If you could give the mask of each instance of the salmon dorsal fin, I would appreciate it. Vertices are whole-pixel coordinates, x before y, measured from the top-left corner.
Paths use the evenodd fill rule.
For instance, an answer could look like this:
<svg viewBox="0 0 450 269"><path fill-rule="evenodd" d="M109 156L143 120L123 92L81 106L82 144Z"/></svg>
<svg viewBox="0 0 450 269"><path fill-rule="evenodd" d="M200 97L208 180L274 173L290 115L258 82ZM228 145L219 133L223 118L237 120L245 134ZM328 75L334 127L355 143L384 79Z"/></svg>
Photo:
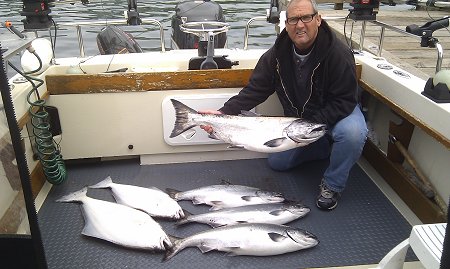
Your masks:
<svg viewBox="0 0 450 269"><path fill-rule="evenodd" d="M224 179L221 180L221 185L233 185L231 182Z"/></svg>

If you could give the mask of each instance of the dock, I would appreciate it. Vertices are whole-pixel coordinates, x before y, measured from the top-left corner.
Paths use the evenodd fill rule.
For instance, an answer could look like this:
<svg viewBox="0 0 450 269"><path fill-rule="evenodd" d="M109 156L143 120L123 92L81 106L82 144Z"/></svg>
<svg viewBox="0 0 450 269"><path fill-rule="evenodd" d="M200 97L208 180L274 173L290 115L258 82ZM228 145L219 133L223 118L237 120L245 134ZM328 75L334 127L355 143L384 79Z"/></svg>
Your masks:
<svg viewBox="0 0 450 269"><path fill-rule="evenodd" d="M438 56L437 48L421 47L420 43L421 38L417 36L413 36L385 28L382 46L381 55L379 53L380 35L382 27L374 22L366 21L365 35L363 43L364 49L382 57L412 74L423 79L427 79L435 75ZM440 19L450 14L450 10L442 10L434 8L427 10L416 10L411 5L411 10L389 10L389 7L379 10L375 21L388 25L393 26L399 30L406 31L406 26L414 24L418 26L421 26L430 21ZM348 9L344 10L319 10L322 15L341 38L347 37L347 41L351 38L355 50L360 50L359 44L361 40L361 29L363 26L363 22L359 21L336 19L346 17L349 13ZM443 28L434 32L433 37L437 38L444 51L441 69L450 69L450 32L448 28Z"/></svg>

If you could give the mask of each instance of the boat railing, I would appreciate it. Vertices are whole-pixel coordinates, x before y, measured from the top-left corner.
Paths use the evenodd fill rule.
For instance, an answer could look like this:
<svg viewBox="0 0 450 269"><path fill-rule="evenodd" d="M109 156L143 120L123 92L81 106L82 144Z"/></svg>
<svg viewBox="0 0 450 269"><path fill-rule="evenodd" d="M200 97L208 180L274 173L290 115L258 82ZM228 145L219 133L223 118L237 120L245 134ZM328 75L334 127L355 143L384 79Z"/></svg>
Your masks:
<svg viewBox="0 0 450 269"><path fill-rule="evenodd" d="M366 34L366 27L368 22L380 27L380 33L378 41L378 50L376 53L377 56L380 57L382 56L383 46L385 35L386 29L396 32L405 36L417 39L421 42L423 37L406 31L394 26L375 20L363 20L361 24L361 30L359 44L359 50L362 51L364 47L364 45ZM428 46L437 48L437 57L438 55L436 66L436 72L440 71L442 66L443 54L443 49L439 42L434 38L432 45ZM323 19L328 20L346 20L348 17L323 17ZM353 33L353 29L355 21L352 20L351 32Z"/></svg>
<svg viewBox="0 0 450 269"><path fill-rule="evenodd" d="M391 25L375 20L376 21L368 21L371 23L381 27L380 30L380 34L379 39L377 56L381 56L382 53L385 34L386 29L396 32L408 37L415 38L422 41L422 36L416 35L403 30ZM437 38L431 47L436 47L438 55L436 66L436 74L441 69L443 57L443 49L439 42L438 43ZM360 49L362 49L364 44L365 35L366 21L362 21L362 26L360 38Z"/></svg>
<svg viewBox="0 0 450 269"><path fill-rule="evenodd" d="M242 49L246 50L248 49L248 45L249 31L250 26L253 22L258 21L267 21L267 16L260 16L252 18L247 22L245 29L244 40L244 48Z"/></svg>
<svg viewBox="0 0 450 269"><path fill-rule="evenodd" d="M104 26L106 21L85 21L87 22L65 23L61 23L57 26L75 27L77 32L77 36L80 53L80 57L85 57L84 44L82 33L82 26ZM165 53L164 30L162 24L158 20L152 19L144 18L140 20L142 24L139 26L150 25L155 25L159 26L160 34L160 39L161 51ZM115 19L113 20L108 20L107 23L109 25L127 25L127 21L124 19Z"/></svg>

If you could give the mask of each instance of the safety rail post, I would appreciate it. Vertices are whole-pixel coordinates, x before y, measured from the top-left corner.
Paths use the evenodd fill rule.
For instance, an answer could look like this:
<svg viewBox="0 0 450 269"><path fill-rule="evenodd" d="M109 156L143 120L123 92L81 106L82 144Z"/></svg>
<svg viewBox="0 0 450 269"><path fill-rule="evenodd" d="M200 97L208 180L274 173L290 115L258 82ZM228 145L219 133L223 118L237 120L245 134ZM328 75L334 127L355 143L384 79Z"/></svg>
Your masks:
<svg viewBox="0 0 450 269"><path fill-rule="evenodd" d="M369 20L367 21L377 26L381 27L379 39L378 44L378 52L375 54L379 57L381 57L384 42L385 34L386 29L399 33L405 36L419 39L423 38L419 35L416 35L388 24L375 20ZM436 39L433 44L437 48L438 57L436 65L436 72L440 71L442 66L443 56L443 48ZM363 50L364 41L365 37L366 25L366 21L362 21L360 40L359 46L361 51ZM322 17L323 19L330 20L338 20L347 19L344 17ZM352 23L350 35L350 40L352 40L353 28L355 20Z"/></svg>
<svg viewBox="0 0 450 269"><path fill-rule="evenodd" d="M261 17L256 17L252 18L249 20L248 21L245 28L244 41L244 48L242 49L247 50L248 48L248 42L249 30L250 24L251 24L255 21L266 21L267 19L267 17L265 16L259 16Z"/></svg>
<svg viewBox="0 0 450 269"><path fill-rule="evenodd" d="M89 21L85 22L67 23L58 24L61 26L74 27L76 28L79 47L80 53L80 57L85 57L84 44L81 27L84 26L104 26L106 22L102 21ZM161 51L165 53L164 30L162 24L158 20L152 19L142 19L142 24L155 25L159 26L160 34L160 41ZM126 20L120 19L114 20L108 20L107 25L122 25L126 26L127 24ZM143 27L146 31L150 31L144 27Z"/></svg>
<svg viewBox="0 0 450 269"><path fill-rule="evenodd" d="M381 57L383 45L384 42L385 28L384 26L381 26L380 35L378 46L378 50L377 55L379 57Z"/></svg>
<svg viewBox="0 0 450 269"><path fill-rule="evenodd" d="M364 21L366 20L362 21L362 25L360 37L360 45L359 43L360 51L362 52L364 48L364 43L366 27L366 21Z"/></svg>
<svg viewBox="0 0 450 269"><path fill-rule="evenodd" d="M82 35L81 26L82 25L76 25L77 35L78 42L79 46L80 53L80 57L83 58L85 57L84 44Z"/></svg>

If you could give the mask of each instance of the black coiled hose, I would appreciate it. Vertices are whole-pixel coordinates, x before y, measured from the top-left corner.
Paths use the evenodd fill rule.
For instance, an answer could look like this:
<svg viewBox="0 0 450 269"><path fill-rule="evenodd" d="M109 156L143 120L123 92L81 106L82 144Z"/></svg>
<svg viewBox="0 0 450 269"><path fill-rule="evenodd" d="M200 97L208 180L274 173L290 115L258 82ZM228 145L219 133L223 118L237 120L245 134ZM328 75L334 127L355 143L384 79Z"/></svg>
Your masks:
<svg viewBox="0 0 450 269"><path fill-rule="evenodd" d="M29 112L31 115L31 123L33 127L33 134L35 138L36 148L38 155L38 157L43 167L43 170L48 181L53 184L57 185L62 183L67 177L65 166L62 156L54 143L52 134L50 130L49 113L46 111L45 100L41 99L38 99L32 102L31 97L35 89L34 89L28 93L27 101L30 105Z"/></svg>
<svg viewBox="0 0 450 269"><path fill-rule="evenodd" d="M29 74L39 71L42 67L42 61L35 51L32 51L39 61L39 67L35 70L25 73L20 71L16 67L9 63L12 68L30 82L32 86L32 90L27 94L27 101L30 105L29 112L31 116L31 123L33 127L33 133L35 141L38 158L42 164L44 173L48 182L57 185L61 184L67 177L65 165L59 150L57 148L56 144L53 139L53 136L50 130L49 114L46 110L45 100L40 98L38 88L45 82L41 79L29 76ZM36 97L35 101L31 100L34 93ZM35 85L34 80L39 83Z"/></svg>

